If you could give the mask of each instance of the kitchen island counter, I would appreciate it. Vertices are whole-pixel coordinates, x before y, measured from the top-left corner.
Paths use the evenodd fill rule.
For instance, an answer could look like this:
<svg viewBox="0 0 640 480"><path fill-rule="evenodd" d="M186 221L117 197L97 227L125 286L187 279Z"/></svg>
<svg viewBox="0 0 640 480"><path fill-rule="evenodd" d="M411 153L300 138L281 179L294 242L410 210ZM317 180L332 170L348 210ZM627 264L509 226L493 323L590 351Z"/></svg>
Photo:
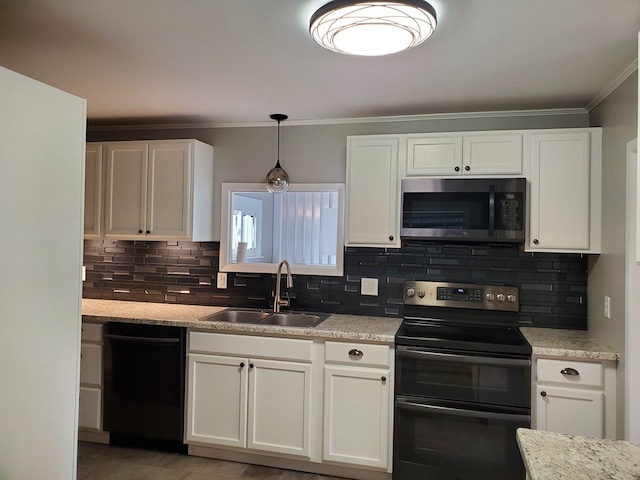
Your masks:
<svg viewBox="0 0 640 480"><path fill-rule="evenodd" d="M93 299L82 299L82 315L84 321L137 323L157 325L180 326L224 333L236 333L345 340L355 340L376 343L393 344L396 332L402 322L402 318L333 314L315 327L286 327L282 326L226 322L202 320L209 316L227 309L228 307L170 304Z"/></svg>
<svg viewBox="0 0 640 480"><path fill-rule="evenodd" d="M631 480L640 478L640 445L629 442L570 435L519 428L516 433L518 443L525 465L529 480L559 480L563 479L580 480Z"/></svg>
<svg viewBox="0 0 640 480"><path fill-rule="evenodd" d="M531 346L533 355L553 356L577 359L604 360L610 360L617 361L619 358L619 354L607 346L603 345L593 338L588 331L580 330L570 330L547 328L521 327L521 331Z"/></svg>

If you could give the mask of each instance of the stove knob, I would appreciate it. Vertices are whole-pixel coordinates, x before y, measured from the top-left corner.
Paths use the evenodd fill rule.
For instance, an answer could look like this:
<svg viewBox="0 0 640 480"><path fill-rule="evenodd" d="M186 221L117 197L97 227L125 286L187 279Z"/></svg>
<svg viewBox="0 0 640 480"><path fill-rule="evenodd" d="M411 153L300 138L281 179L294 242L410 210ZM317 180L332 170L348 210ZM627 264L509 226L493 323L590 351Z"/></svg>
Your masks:
<svg viewBox="0 0 640 480"><path fill-rule="evenodd" d="M495 299L495 295L492 293L488 293L485 295L485 299L490 302L493 302Z"/></svg>
<svg viewBox="0 0 640 480"><path fill-rule="evenodd" d="M507 295L507 301L510 303L515 303L517 299L516 295L512 294L508 294L510 295Z"/></svg>
<svg viewBox="0 0 640 480"><path fill-rule="evenodd" d="M418 290L418 295L420 298L424 298L425 294L425 291L423 290Z"/></svg>
<svg viewBox="0 0 640 480"><path fill-rule="evenodd" d="M411 297L410 298L415 296L415 289L413 288L408 288L406 292L407 297Z"/></svg>
<svg viewBox="0 0 640 480"><path fill-rule="evenodd" d="M497 301L500 302L504 302L505 300L505 295L503 294L497 294L496 297Z"/></svg>

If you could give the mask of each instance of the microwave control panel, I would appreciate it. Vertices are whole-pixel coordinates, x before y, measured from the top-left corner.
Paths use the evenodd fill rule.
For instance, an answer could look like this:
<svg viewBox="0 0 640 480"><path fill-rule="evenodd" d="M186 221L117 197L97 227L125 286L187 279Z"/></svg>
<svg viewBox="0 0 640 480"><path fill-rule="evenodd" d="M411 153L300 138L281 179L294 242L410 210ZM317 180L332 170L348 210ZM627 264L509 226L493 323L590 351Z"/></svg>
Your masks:
<svg viewBox="0 0 640 480"><path fill-rule="evenodd" d="M518 312L519 308L519 288L512 286L497 286L438 282L416 281L405 281L403 296L405 305L434 306Z"/></svg>

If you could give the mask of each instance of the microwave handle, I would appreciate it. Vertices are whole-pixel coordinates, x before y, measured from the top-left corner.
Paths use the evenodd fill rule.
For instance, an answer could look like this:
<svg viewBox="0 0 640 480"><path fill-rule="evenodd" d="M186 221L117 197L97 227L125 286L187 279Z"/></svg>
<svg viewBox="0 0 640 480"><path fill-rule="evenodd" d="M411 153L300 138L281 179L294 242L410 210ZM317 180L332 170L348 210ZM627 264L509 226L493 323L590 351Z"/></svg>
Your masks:
<svg viewBox="0 0 640 480"><path fill-rule="evenodd" d="M489 188L489 231L488 233L490 237L493 237L495 234L495 187L496 186L492 185Z"/></svg>

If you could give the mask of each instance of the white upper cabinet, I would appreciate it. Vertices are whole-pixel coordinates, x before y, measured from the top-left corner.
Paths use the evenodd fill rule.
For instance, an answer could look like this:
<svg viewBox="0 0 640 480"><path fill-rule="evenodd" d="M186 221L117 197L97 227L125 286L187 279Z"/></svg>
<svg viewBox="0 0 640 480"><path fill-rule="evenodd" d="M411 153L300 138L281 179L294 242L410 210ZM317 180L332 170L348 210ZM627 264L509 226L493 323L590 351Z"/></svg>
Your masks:
<svg viewBox="0 0 640 480"><path fill-rule="evenodd" d="M538 131L530 133L530 175L529 232L525 249L529 251L600 253L601 221L601 128L582 129Z"/></svg>
<svg viewBox="0 0 640 480"><path fill-rule="evenodd" d="M102 144L87 143L86 147L85 184L84 232L85 238L99 238L102 234L103 185L103 152L104 148Z"/></svg>
<svg viewBox="0 0 640 480"><path fill-rule="evenodd" d="M426 134L418 136L411 135L407 136L407 163L406 168L408 176L425 176L488 175L521 175L523 170L522 132L480 132L478 133L432 134Z"/></svg>
<svg viewBox="0 0 640 480"><path fill-rule="evenodd" d="M395 136L376 137L349 137L347 159L347 195L346 246L400 247L399 203L399 137Z"/></svg>
<svg viewBox="0 0 640 480"><path fill-rule="evenodd" d="M213 147L195 140L170 140L162 141L106 143L106 181L105 236L120 239L147 239L152 240L175 239L186 239L196 241L212 241L213 177Z"/></svg>

